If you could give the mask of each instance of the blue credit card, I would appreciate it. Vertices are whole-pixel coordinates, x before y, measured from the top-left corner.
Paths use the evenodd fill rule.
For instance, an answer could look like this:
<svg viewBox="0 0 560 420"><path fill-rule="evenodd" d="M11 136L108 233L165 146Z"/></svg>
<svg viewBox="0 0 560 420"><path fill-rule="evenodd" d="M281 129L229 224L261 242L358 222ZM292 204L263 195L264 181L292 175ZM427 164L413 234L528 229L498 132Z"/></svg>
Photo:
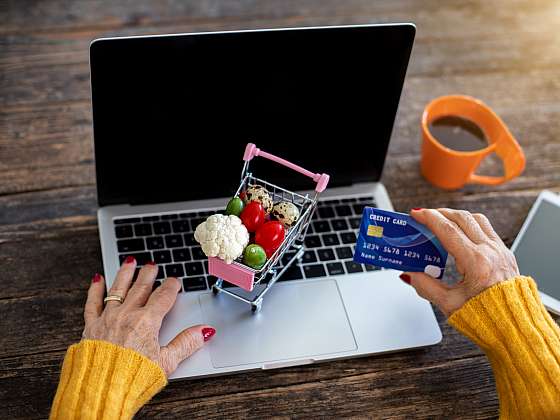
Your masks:
<svg viewBox="0 0 560 420"><path fill-rule="evenodd" d="M366 206L363 211L361 224L353 260L358 263L370 264L375 266L413 272L425 272L435 278L442 278L448 254L434 234L424 225L417 222L407 214L382 210Z"/></svg>

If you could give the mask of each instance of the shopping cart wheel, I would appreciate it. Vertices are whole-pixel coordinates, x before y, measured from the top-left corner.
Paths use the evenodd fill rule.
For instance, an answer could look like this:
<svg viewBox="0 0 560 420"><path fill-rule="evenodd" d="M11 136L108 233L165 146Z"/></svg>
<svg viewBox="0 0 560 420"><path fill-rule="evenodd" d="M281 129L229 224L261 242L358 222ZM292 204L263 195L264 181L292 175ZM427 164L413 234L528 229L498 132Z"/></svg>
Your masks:
<svg viewBox="0 0 560 420"><path fill-rule="evenodd" d="M251 303L251 310L254 314L255 313L261 310L262 306L262 301L261 301L257 303Z"/></svg>

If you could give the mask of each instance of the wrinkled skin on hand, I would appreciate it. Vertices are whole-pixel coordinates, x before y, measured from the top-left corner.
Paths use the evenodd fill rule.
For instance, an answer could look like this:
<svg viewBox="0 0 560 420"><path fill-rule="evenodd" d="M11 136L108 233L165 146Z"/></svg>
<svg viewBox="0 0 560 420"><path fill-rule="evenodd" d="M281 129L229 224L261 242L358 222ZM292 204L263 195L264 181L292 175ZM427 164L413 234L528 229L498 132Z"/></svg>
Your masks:
<svg viewBox="0 0 560 420"><path fill-rule="evenodd" d="M166 347L159 344L159 333L163 319L173 306L181 286L177 279L169 278L152 293L152 288L158 269L156 265L148 264L141 269L135 283L131 286L132 280L136 267L136 261L129 259L121 267L108 294L124 297L124 303L110 301L103 307L105 284L104 279L96 274L90 287L84 313L85 325L82 338L87 339L103 340L135 351L147 357L158 364L168 376L174 371L181 362L203 346L205 339L209 339L215 331L211 326L199 325L182 330Z"/></svg>
<svg viewBox="0 0 560 420"><path fill-rule="evenodd" d="M409 272L400 276L404 279L408 276L410 283L416 290L419 295L429 300L439 307L442 312L448 316L460 308L470 299L496 284L518 275L519 271L515 258L494 230L488 219L483 214L472 214L467 211L443 208L439 209L419 209L411 211L411 216L420 223L426 225L436 236L445 248L455 259L457 270L462 276L461 280L452 285L448 285L423 273L417 273Z"/></svg>

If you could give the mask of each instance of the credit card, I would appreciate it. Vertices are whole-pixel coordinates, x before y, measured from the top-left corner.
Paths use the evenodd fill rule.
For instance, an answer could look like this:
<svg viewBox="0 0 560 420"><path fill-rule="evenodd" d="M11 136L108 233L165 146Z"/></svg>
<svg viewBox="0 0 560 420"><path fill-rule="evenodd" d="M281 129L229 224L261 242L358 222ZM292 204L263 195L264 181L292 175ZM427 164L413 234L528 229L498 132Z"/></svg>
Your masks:
<svg viewBox="0 0 560 420"><path fill-rule="evenodd" d="M413 272L424 272L435 278L442 278L444 271L448 254L434 234L424 225L417 222L407 214L382 210L366 206L363 211L361 224L354 255L354 261L375 266Z"/></svg>

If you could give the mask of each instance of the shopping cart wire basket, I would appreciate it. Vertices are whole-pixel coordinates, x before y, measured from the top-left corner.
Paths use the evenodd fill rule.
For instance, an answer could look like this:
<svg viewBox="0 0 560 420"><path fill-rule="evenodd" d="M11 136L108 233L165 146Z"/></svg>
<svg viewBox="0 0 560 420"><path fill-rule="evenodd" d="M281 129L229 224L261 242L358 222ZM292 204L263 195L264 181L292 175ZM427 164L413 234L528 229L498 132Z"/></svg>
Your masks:
<svg viewBox="0 0 560 420"><path fill-rule="evenodd" d="M329 181L329 175L311 172L286 160L261 150L250 142L246 147L243 158L244 162L241 177L241 181L235 196L240 196L249 186L260 185L267 189L272 198L273 202L286 201L293 203L299 209L299 217L295 224L286 231L285 239L279 248L272 254L263 267L257 270L247 266L239 259L229 264L219 258L213 257L208 258L208 273L218 278L211 291L216 295L220 292L250 304L253 312L260 310L264 296L288 268L296 261L301 258L304 252L304 239L310 222L316 209L319 195L325 190ZM254 157L259 157L273 161L308 177L316 183L315 192L313 195L296 193L256 177L249 170L250 162ZM224 280L251 293L257 284L266 282L266 286L251 297L237 292L233 289L223 287ZM295 251L290 259L282 261L288 250Z"/></svg>

